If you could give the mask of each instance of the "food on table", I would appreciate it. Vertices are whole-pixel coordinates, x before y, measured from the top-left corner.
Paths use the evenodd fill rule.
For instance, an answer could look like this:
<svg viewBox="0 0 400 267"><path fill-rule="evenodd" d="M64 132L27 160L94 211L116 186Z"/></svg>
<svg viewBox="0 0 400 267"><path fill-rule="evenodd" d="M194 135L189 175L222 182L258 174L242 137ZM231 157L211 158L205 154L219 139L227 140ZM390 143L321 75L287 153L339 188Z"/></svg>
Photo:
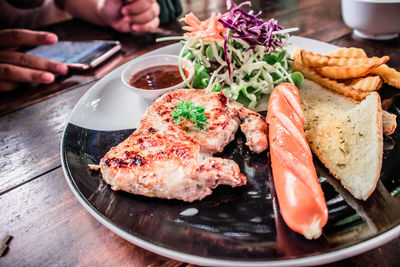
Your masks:
<svg viewBox="0 0 400 267"><path fill-rule="evenodd" d="M365 200L371 195L375 188L379 178L382 165L383 143L383 135L382 112L380 98L378 92L371 92L360 104L343 96L322 87L311 81L305 80L300 92L305 121L304 128L307 140L312 150L329 170L355 198Z"/></svg>
<svg viewBox="0 0 400 267"><path fill-rule="evenodd" d="M346 85L344 82L331 79L324 77L319 74L313 69L306 66L302 64L295 60L292 65L293 69L295 69L299 71L303 74L305 78L313 81L325 87L335 91L338 93L356 100L361 100L365 98L369 93L369 92L362 91L358 89L356 89L349 85Z"/></svg>
<svg viewBox="0 0 400 267"><path fill-rule="evenodd" d="M277 86L271 94L268 106L267 120L269 132L270 150L273 179L280 209L283 218L287 225L293 230L303 235L308 239L318 238L322 232L322 227L327 223L328 217L328 212L323 192L318 180L317 174L314 165L311 151L306 139L303 129L303 124L304 118L302 108L300 104L300 96L299 91L294 84L284 83Z"/></svg>
<svg viewBox="0 0 400 267"><path fill-rule="evenodd" d="M243 104L251 109L255 109L260 103L263 96L270 94L274 87L280 83L285 82L294 83L299 86L303 79L301 73L291 73L291 70L286 49L290 32L297 30L297 28L285 29L278 24L273 18L266 22L258 17L261 13L255 15L242 9L246 5L250 5L250 2L244 2L238 5L228 0L228 12L221 15L213 13L209 19L201 21L192 13L187 14L182 20L188 25L182 28L187 31L182 37L174 37L160 38L160 40L166 40L181 39L184 45L179 56L193 61L195 69L194 77L190 86L199 89L206 88L208 92L222 91L230 98Z"/></svg>
<svg viewBox="0 0 400 267"><path fill-rule="evenodd" d="M159 89L171 87L183 82L182 76L181 76L178 65L160 65L156 66L150 67L132 75L130 82L131 85L137 88L146 89ZM186 78L189 77L189 71L185 68L183 68L184 74Z"/></svg>
<svg viewBox="0 0 400 267"><path fill-rule="evenodd" d="M190 89L178 89L167 93L158 98L146 111L137 129L124 141L111 149L101 160L99 166L104 180L115 190L121 190L136 194L153 197L191 201L200 200L212 193L212 189L222 183L234 187L246 184L246 177L241 173L237 164L232 160L214 157L212 155L223 150L228 143L233 140L239 125L247 140L247 144L253 152L258 153L264 151L268 145L266 130L266 124L262 116L227 98L223 92L208 93L204 90ZM195 120L181 120L202 114L207 118L206 123L200 119L203 129L195 126ZM205 109L198 110L199 105ZM180 119L178 114L182 115Z"/></svg>
<svg viewBox="0 0 400 267"><path fill-rule="evenodd" d="M376 91L382 87L382 80L390 85L396 86L400 76L398 72L384 65L389 58L385 56L380 58L376 57L368 58L364 50L357 48L342 48L327 55L322 55L295 48L293 52L294 62L292 66L294 70L301 71L305 77L340 94L328 91L307 81L301 91L302 103L305 110L305 129L307 138L313 151L331 172L356 198L366 200L374 190L380 174L382 159L382 133L389 135L393 133L396 127L396 116L385 111L382 111L380 98Z"/></svg>
<svg viewBox="0 0 400 267"><path fill-rule="evenodd" d="M367 57L363 49L353 48L340 49L327 55L322 55L294 48L292 66L288 59L287 46L290 33L298 28L284 29L273 19L266 22L241 8L251 3L245 2L238 5L228 0L228 12L221 15L213 13L206 21L200 21L192 12L183 17L185 36L160 38L164 40L182 40L183 46L180 53L179 66L164 66L161 71L150 68L132 77L131 84L136 87L152 89L168 87L185 81L189 87L198 89L181 89L170 92L160 97L149 107L135 132L127 139L109 151L94 168L100 169L104 179L112 188L146 196L189 201L200 200L212 193L212 189L222 183L233 187L244 185L247 181L235 161L211 156L223 149L233 138L240 124L250 149L258 154L268 147L266 124L261 115L242 106L238 102L254 110L266 94L271 94L268 106L267 121L269 125L270 150L273 178L282 216L288 226L308 239L319 238L328 219L328 212L323 193L313 163L310 147L329 170L356 198L366 200L373 191L379 178L382 162L382 133L391 134L396 127L396 116L382 110L379 95L375 92L381 88L383 81L398 87L399 73L385 65L389 57ZM193 80L189 82L182 63L183 57L193 61L195 72ZM170 71L174 72L176 83L159 85L160 76L168 75ZM300 93L295 85L300 86L304 79L302 75L340 94L333 93L310 81L306 81Z"/></svg>
<svg viewBox="0 0 400 267"><path fill-rule="evenodd" d="M323 77L316 72L312 67L316 67L326 65L333 65L344 66L350 62L353 64L363 63L364 64L379 64L386 61L388 58L387 56L380 58L375 57L371 58L368 58L364 50L359 48L341 48L328 54L327 56L316 54L294 47L293 52L293 60L294 58L293 68L300 71L309 79L325 87L335 91L358 102L368 96L370 92L379 90L382 86L382 81L381 77L373 74L372 73L380 72L380 68L386 68L384 64L372 70L370 74L359 78L353 79L335 80ZM389 135L393 133L397 125L396 122L396 115L384 111L382 112L383 128L383 132L385 135ZM395 74L390 77L394 78L397 75ZM396 72L393 68L390 72Z"/></svg>
<svg viewBox="0 0 400 267"><path fill-rule="evenodd" d="M400 89L400 72L399 72L394 69L389 67L385 64L373 69L371 72L371 74L377 75L381 77L385 82L386 83L390 85ZM345 57L368 57L363 49L359 48L349 47L351 48L342 48L336 51L329 53L328 56Z"/></svg>
<svg viewBox="0 0 400 267"><path fill-rule="evenodd" d="M368 58L364 50L357 48L342 48L327 55L322 55L303 50L296 47L293 51L293 69L302 72L305 77L339 93L357 100L363 100L369 93L367 92L379 90L382 86L382 80L389 85L400 88L400 73L384 64L389 60L388 56L380 57L374 57Z"/></svg>

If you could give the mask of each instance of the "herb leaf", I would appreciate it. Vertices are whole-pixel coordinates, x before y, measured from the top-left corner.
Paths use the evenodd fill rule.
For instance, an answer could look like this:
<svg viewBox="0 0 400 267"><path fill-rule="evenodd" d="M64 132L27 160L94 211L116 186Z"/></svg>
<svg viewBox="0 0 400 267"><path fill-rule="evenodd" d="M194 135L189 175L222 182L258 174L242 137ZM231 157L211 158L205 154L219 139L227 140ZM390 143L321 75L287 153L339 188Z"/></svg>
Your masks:
<svg viewBox="0 0 400 267"><path fill-rule="evenodd" d="M195 126L202 130L207 123L207 119L204 114L205 108L202 106L196 106L192 103L194 102L186 101L182 101L177 104L177 106L172 112L173 119L176 124L181 124L187 121L193 121Z"/></svg>

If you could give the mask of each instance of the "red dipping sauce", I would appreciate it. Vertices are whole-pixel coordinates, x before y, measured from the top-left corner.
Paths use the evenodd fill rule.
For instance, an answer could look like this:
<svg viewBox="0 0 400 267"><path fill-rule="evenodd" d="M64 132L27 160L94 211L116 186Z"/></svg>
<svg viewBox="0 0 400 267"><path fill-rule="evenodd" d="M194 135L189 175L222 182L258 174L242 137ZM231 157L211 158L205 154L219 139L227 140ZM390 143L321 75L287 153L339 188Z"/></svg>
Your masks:
<svg viewBox="0 0 400 267"><path fill-rule="evenodd" d="M178 65L160 65L156 66L150 67L139 72L133 75L130 81L131 85L137 88L153 90L156 89L161 89L171 87L183 82L179 69ZM186 78L189 76L189 71L183 66L183 71Z"/></svg>

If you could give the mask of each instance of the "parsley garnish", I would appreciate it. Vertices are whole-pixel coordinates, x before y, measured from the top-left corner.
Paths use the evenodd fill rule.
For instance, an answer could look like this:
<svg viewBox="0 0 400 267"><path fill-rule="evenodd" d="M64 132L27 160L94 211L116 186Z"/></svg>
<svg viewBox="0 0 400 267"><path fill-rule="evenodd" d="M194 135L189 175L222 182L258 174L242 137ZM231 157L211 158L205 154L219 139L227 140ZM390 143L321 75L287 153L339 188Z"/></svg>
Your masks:
<svg viewBox="0 0 400 267"><path fill-rule="evenodd" d="M176 124L180 124L185 122L187 121L193 121L195 126L202 130L207 123L207 119L204 114L205 108L202 106L195 106L192 102L188 101L182 101L177 104L177 106L172 112L173 119Z"/></svg>

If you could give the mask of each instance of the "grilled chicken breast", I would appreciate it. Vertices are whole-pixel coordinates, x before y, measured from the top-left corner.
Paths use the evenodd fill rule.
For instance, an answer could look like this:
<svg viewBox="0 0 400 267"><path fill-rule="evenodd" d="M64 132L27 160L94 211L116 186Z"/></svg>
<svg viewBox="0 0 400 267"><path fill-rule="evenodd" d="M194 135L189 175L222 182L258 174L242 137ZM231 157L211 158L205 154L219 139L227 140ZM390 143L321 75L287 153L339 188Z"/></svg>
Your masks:
<svg viewBox="0 0 400 267"><path fill-rule="evenodd" d="M237 164L232 160L214 157L212 155L223 150L228 143L233 140L239 125L246 136L248 145L252 151L259 153L267 148L266 124L261 115L248 109L237 103L227 99L223 92L213 93L207 93L203 90L191 89L179 89L165 94L157 99L148 109L142 119L138 128L124 141L111 149L101 160L99 166L104 180L115 190L121 190L145 196L172 199L177 199L190 202L202 199L212 193L212 189L221 184L229 185L233 187L244 185L247 181L245 176L241 173ZM180 101L191 101L197 106L201 105L206 108L204 113L208 120L207 124L203 130L198 129L189 121L178 125L174 123L171 113Z"/></svg>

